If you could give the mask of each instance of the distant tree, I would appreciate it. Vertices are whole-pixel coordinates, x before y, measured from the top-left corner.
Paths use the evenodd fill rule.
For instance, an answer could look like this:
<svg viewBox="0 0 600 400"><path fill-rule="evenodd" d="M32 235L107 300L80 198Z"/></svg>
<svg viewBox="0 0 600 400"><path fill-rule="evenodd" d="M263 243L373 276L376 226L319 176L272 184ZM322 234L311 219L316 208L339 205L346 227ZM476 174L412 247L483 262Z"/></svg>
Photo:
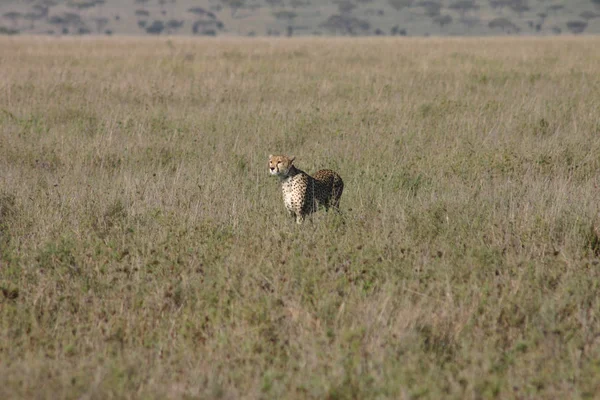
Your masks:
<svg viewBox="0 0 600 400"><path fill-rule="evenodd" d="M162 33L163 32L165 28L165 24L161 21L159 20L155 20L151 25L146 28L146 32L150 34L158 35Z"/></svg>
<svg viewBox="0 0 600 400"><path fill-rule="evenodd" d="M42 20L47 18L49 13L49 8L45 6L41 5L35 5L32 7L32 11L38 16L38 20Z"/></svg>
<svg viewBox="0 0 600 400"><path fill-rule="evenodd" d="M204 8L200 7L199 7L188 8L187 12L195 14L200 16L208 14L207 13L207 12Z"/></svg>
<svg viewBox="0 0 600 400"><path fill-rule="evenodd" d="M262 8L263 7L262 4L253 2L258 0L250 0L250 3L246 4L245 7L247 9L251 11L255 11Z"/></svg>
<svg viewBox="0 0 600 400"><path fill-rule="evenodd" d="M148 0L135 0L135 4L141 4L142 6L146 6L146 4L150 1Z"/></svg>
<svg viewBox="0 0 600 400"><path fill-rule="evenodd" d="M48 15L49 11L49 7L41 4L37 4L32 7L33 12L34 12L39 15L40 19L46 18Z"/></svg>
<svg viewBox="0 0 600 400"><path fill-rule="evenodd" d="M223 22L216 20L199 20L195 22L192 26L192 34L207 35L206 32L211 31L216 31L225 29Z"/></svg>
<svg viewBox="0 0 600 400"><path fill-rule="evenodd" d="M265 0L267 4L271 7L279 6L283 6L284 4L283 0Z"/></svg>
<svg viewBox="0 0 600 400"><path fill-rule="evenodd" d="M571 21L567 21L566 25L570 32L574 34L579 34L583 32L584 32L588 25L589 24L585 21L575 20Z"/></svg>
<svg viewBox="0 0 600 400"><path fill-rule="evenodd" d="M147 10L143 9L137 9L139 10L135 10L135 15L139 17L148 17L150 14Z"/></svg>
<svg viewBox="0 0 600 400"><path fill-rule="evenodd" d="M530 11L530 8L527 0L511 0L508 6L512 11L516 13L520 16L525 12Z"/></svg>
<svg viewBox="0 0 600 400"><path fill-rule="evenodd" d="M42 17L38 14L34 12L28 12L23 15L23 19L29 21L30 23L29 29L34 29L35 27L35 21L41 18Z"/></svg>
<svg viewBox="0 0 600 400"><path fill-rule="evenodd" d="M385 31L384 33L380 28L376 28L374 32L376 36L383 36L385 35Z"/></svg>
<svg viewBox="0 0 600 400"><path fill-rule="evenodd" d="M393 27L392 28L390 32L392 36L406 36L407 34L407 33L406 29L402 28L402 29L397 25Z"/></svg>
<svg viewBox="0 0 600 400"><path fill-rule="evenodd" d="M221 3L225 6L230 8L232 17L235 17L237 11L245 6L245 0L220 0Z"/></svg>
<svg viewBox="0 0 600 400"><path fill-rule="evenodd" d="M403 9L404 8L412 6L413 0L388 0L388 2L392 8L393 8L397 11L399 11Z"/></svg>
<svg viewBox="0 0 600 400"><path fill-rule="evenodd" d="M334 34L355 35L365 34L370 30L370 25L368 21L359 19L348 15L332 15L327 20L320 24L320 26Z"/></svg>
<svg viewBox="0 0 600 400"><path fill-rule="evenodd" d="M311 4L309 0L290 0L290 6L293 8L301 8L309 6Z"/></svg>
<svg viewBox="0 0 600 400"><path fill-rule="evenodd" d="M3 13L3 17L9 20L10 20L13 25L13 27L16 27L18 23L18 20L22 18L23 16L24 15L20 12L14 11L10 11L4 14Z"/></svg>
<svg viewBox="0 0 600 400"><path fill-rule="evenodd" d="M139 28L144 30L147 25L147 21L145 20L139 20L138 23Z"/></svg>
<svg viewBox="0 0 600 400"><path fill-rule="evenodd" d="M463 20L468 12L474 11L479 9L479 5L476 4L474 0L459 0L450 4L448 8L457 11L460 15Z"/></svg>
<svg viewBox="0 0 600 400"><path fill-rule="evenodd" d="M433 20L435 23L440 25L440 27L444 27L445 25L449 25L453 20L451 16L446 14L444 15L439 15L433 18Z"/></svg>
<svg viewBox="0 0 600 400"><path fill-rule="evenodd" d="M274 15L276 19L288 22L292 22L297 16L297 13L293 11L285 10L280 10L282 11L277 11L273 12L273 16Z"/></svg>
<svg viewBox="0 0 600 400"><path fill-rule="evenodd" d="M507 0L489 0L489 3L492 8L502 8L506 7L507 4Z"/></svg>
<svg viewBox="0 0 600 400"><path fill-rule="evenodd" d="M63 16L66 21L72 28L77 29L82 26L84 25L84 23L81 17L78 13L71 12L67 12L63 14Z"/></svg>
<svg viewBox="0 0 600 400"><path fill-rule="evenodd" d="M562 31L560 27L556 26L552 27L552 33L559 35L557 34L561 34Z"/></svg>
<svg viewBox="0 0 600 400"><path fill-rule="evenodd" d="M58 15L53 15L48 19L48 23L52 25L56 25L62 27L64 31L64 29L69 29L65 26L67 25L66 21L62 16Z"/></svg>
<svg viewBox="0 0 600 400"><path fill-rule="evenodd" d="M97 18L93 18L93 21L96 25L96 31L97 33L101 33L105 28L109 22L109 19L106 17L95 17Z"/></svg>
<svg viewBox="0 0 600 400"><path fill-rule="evenodd" d="M348 0L342 0L337 3L339 12L343 14L344 13L350 13L357 7L355 4Z"/></svg>
<svg viewBox="0 0 600 400"><path fill-rule="evenodd" d="M199 20L194 23L192 27L192 33L196 35L216 36L217 30L221 30L224 28L224 24L220 21L212 21Z"/></svg>
<svg viewBox="0 0 600 400"><path fill-rule="evenodd" d="M492 20L487 24L490 29L500 29L506 33L517 33L521 30L513 22L508 19L503 17L499 17Z"/></svg>
<svg viewBox="0 0 600 400"><path fill-rule="evenodd" d="M580 13L580 17L586 20L591 20L600 17L600 14L597 13L593 11L592 11L587 10Z"/></svg>
<svg viewBox="0 0 600 400"><path fill-rule="evenodd" d="M199 16L205 16L211 19L215 20L217 19L216 15L212 12L205 9L201 7L196 7L186 10L189 12L195 14Z"/></svg>
<svg viewBox="0 0 600 400"><path fill-rule="evenodd" d="M52 7L57 5L60 3L56 0L40 0L39 3L44 6L48 7Z"/></svg>
<svg viewBox="0 0 600 400"><path fill-rule="evenodd" d="M168 21L167 20L166 27L172 29L177 29L183 26L184 25L184 21L182 20L178 20L172 19Z"/></svg>
<svg viewBox="0 0 600 400"><path fill-rule="evenodd" d="M440 11L442 6L439 2L431 0L423 0L416 4L418 7L422 7L424 10L426 15L432 18L433 18L440 15Z"/></svg>
<svg viewBox="0 0 600 400"><path fill-rule="evenodd" d="M184 21L182 20L178 20L172 19L168 21L167 20L166 26L169 31L169 32L178 30L184 25Z"/></svg>
<svg viewBox="0 0 600 400"><path fill-rule="evenodd" d="M520 14L526 11L530 10L528 3L528 0L489 0L489 3L492 8L508 8L515 12Z"/></svg>
<svg viewBox="0 0 600 400"><path fill-rule="evenodd" d="M592 4L598 7L600 7L600 0L590 0Z"/></svg>
<svg viewBox="0 0 600 400"><path fill-rule="evenodd" d="M556 5L551 5L547 7L547 11L549 11L556 15L556 12L565 8L565 6L561 4L554 4Z"/></svg>
<svg viewBox="0 0 600 400"><path fill-rule="evenodd" d="M466 16L460 19L460 23L461 23L467 27L469 29L470 29L480 24L481 21L476 17L470 17Z"/></svg>
<svg viewBox="0 0 600 400"><path fill-rule="evenodd" d="M7 28L3 26L0 26L0 35L15 35L19 33L21 32L17 29Z"/></svg>
<svg viewBox="0 0 600 400"><path fill-rule="evenodd" d="M60 15L52 15L48 20L49 24L61 26L63 34L69 34L71 27L74 32L76 32L81 28L85 27L85 25L79 14L71 12L66 12Z"/></svg>
<svg viewBox="0 0 600 400"><path fill-rule="evenodd" d="M67 2L66 6L72 8L74 8L78 10L81 10L95 7L97 3L96 2L95 0L87 0L89 1L81 0L71 0Z"/></svg>

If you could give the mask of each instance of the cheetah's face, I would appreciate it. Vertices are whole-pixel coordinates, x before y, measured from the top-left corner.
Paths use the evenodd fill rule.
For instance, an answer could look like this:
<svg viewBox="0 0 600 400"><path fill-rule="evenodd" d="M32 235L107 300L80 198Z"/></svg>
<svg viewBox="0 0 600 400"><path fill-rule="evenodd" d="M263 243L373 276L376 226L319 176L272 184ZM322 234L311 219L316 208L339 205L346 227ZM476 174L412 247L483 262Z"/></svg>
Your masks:
<svg viewBox="0 0 600 400"><path fill-rule="evenodd" d="M293 162L295 158L294 157L290 158L286 156L277 156L269 155L269 171L271 175L280 176L287 176L289 170L292 166Z"/></svg>

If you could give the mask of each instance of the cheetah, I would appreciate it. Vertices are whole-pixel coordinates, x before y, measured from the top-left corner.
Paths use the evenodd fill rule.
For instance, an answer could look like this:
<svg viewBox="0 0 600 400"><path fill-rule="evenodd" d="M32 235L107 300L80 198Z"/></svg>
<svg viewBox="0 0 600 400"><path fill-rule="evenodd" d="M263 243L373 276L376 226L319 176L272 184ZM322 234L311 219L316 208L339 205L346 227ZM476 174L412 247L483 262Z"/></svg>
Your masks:
<svg viewBox="0 0 600 400"><path fill-rule="evenodd" d="M344 186L342 179L337 173L331 170L327 169L320 170L312 177L303 171L295 167L293 164L295 157L280 156L269 155L269 171L271 175L278 176L280 179L285 207L288 213L291 217L295 217L297 223L301 224L304 220L306 216L316 211L322 205L327 211L330 206L339 210L339 205Z"/></svg>

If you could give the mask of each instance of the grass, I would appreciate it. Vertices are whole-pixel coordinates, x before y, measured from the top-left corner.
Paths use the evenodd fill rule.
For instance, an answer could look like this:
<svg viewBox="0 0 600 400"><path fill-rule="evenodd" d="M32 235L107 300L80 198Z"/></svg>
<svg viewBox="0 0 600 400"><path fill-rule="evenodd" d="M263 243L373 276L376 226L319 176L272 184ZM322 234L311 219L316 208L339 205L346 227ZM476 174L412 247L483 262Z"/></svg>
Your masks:
<svg viewBox="0 0 600 400"><path fill-rule="evenodd" d="M6 38L0 39L0 253L0 397L9 398L597 398L600 392L600 313L597 221L600 159L600 57L597 37L556 39L342 39L256 40ZM345 181L341 215L320 213L300 227L286 216L277 181L266 172L269 153L295 154L298 166L310 173L325 167L337 170Z"/></svg>

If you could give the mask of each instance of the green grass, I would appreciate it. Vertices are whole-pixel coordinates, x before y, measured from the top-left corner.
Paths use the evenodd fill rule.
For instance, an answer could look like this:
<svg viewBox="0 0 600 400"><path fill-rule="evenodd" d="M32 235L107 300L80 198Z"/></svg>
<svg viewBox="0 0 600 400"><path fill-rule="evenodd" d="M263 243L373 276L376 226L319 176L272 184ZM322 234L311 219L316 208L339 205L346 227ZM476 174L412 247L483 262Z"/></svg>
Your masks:
<svg viewBox="0 0 600 400"><path fill-rule="evenodd" d="M600 158L600 57L596 38L449 40L336 39L276 40L10 39L0 40L0 172L0 397L23 398L597 398L600 392L598 202ZM267 157L272 153L294 154L298 166L308 172L332 167L345 179L340 213L319 213L300 227L287 217L276 179L267 174Z"/></svg>

